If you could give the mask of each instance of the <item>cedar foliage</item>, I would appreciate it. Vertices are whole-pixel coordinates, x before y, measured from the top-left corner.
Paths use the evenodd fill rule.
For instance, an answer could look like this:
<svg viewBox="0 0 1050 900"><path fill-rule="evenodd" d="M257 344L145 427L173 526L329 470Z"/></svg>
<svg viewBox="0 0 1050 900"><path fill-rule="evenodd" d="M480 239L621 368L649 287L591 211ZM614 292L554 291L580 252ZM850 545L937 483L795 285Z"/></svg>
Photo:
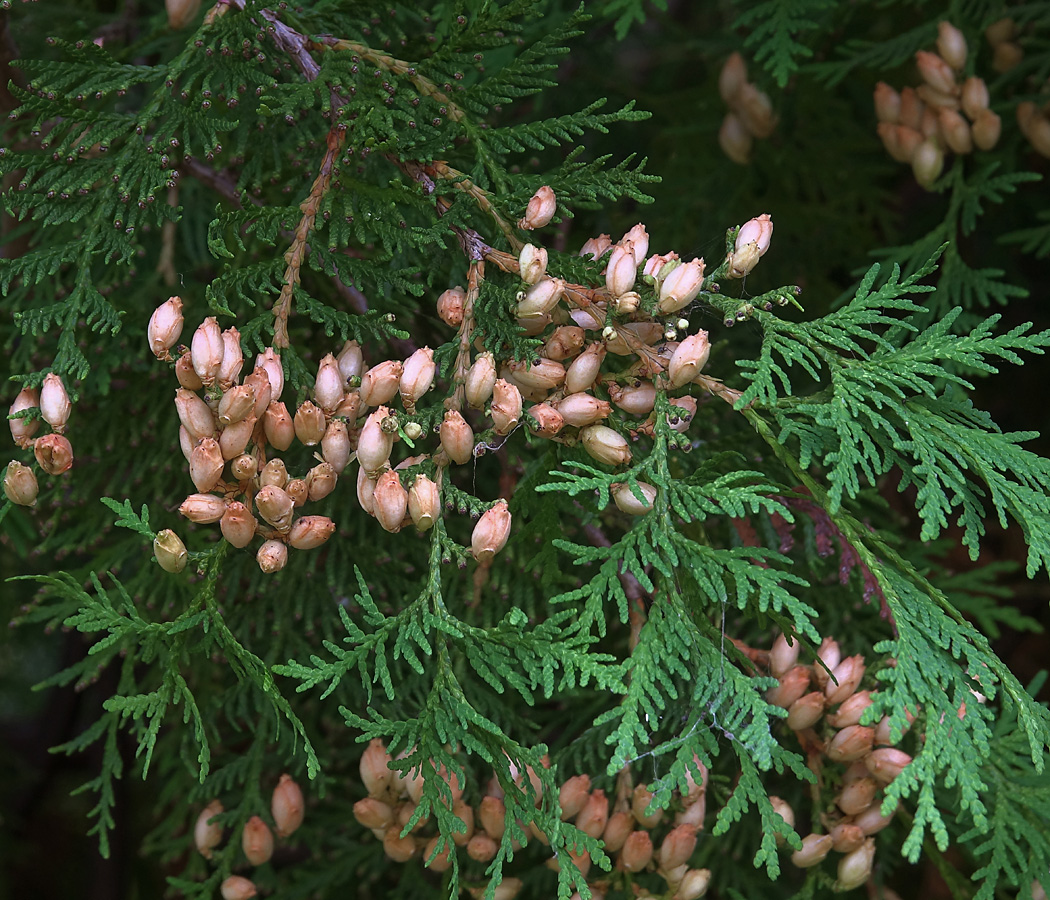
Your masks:
<svg viewBox="0 0 1050 900"><path fill-rule="evenodd" d="M843 773L786 725L762 651L779 632L795 636L807 666L826 636L865 658L873 704L863 716L915 758L876 801L898 814L879 834L870 890L918 897L917 865L936 868L954 898L1031 897L1050 888L1050 714L992 648L1002 629L1039 630L1003 587L1012 567L980 557L991 527L1018 529L1027 548L1025 575L1043 584L1050 570L1050 463L1030 448L1034 429L1003 430L974 397L1050 345L1050 332L1025 321L1026 277L1038 278L1050 241L1039 181L1044 164L1014 120L1017 105L1043 97L1048 63L1045 14L1034 6L954 2L946 15L968 38L967 74L985 75L1004 133L993 151L950 158L927 195L879 146L870 96L876 80L915 84L913 53L934 47L939 13L921 5L740 0L721 12L620 0L577 7L554 0L412 4L327 1L298 6L227 0L175 28L157 2L124 19L99 6L64 19L37 3L4 10L10 115L0 155L6 213L0 308L11 395L57 373L73 393L73 470L42 482L36 507L0 506L3 562L20 635L72 630L87 651L42 676L39 688L84 689L105 673L110 695L57 754L96 753L87 829L109 855L121 780L144 779L151 792L142 851L163 868L171 896L212 897L231 873L252 877L263 896L487 896L521 878L521 896L674 894L655 872L627 873L600 841L559 816L559 785L583 772L610 796L632 779L670 816L705 770L708 818L689 866L711 870L709 896L821 896L835 888L835 855L811 869L789 862L803 835L826 830ZM337 522L332 539L265 576L253 556L175 512L190 487L171 401L175 378L146 348L148 316L171 293L185 300L188 335L207 314L238 328L245 359L279 346L289 410L311 396L319 359L356 339L369 365L434 346L438 385L398 427L409 453L431 453L463 350L485 347L501 361L534 360L544 339L517 326L517 253L526 242L548 247L553 275L602 288L601 263L575 255L600 230L619 235L641 217L655 243L709 259L703 293L680 315L712 335L706 379L688 387L700 409L683 434L663 389L647 424L615 407L607 424L632 437L630 462L613 467L522 427L508 438L478 431L487 451L447 473L435 527L389 534L358 506L352 464L331 495L310 507ZM361 751L374 738L386 743L402 776L423 778L413 816L445 851L465 826L452 812L451 773L475 807L493 774L504 796L506 828L492 859L477 863L458 850L444 875L387 859L382 842L354 820ZM732 50L744 52L780 119L743 167L717 149L719 67ZM246 863L238 836L251 815L269 816L269 790L288 771L307 795L306 823L261 867ZM743 221L763 211L777 223L769 256L742 282L721 263ZM488 566L470 555L472 524L500 496L510 499L512 537ZM996 74L983 29L1012 13L1024 59ZM226 839L209 861L193 851L193 821L211 799L221 798ZM434 313L439 293L469 284L474 318L464 343ZM156 533L171 528L189 547L189 568L169 575L150 558ZM517 226L532 196L546 184L558 197L554 223L532 233ZM619 484L641 501L641 483L657 490L650 512L628 517L612 501ZM796 807L795 830L778 817L771 795ZM315 461L296 445L287 465L302 475ZM959 544L975 564L957 572L947 560ZM602 397L634 360L606 368ZM644 313L658 294L639 276ZM438 475L430 457L404 475ZM629 69L631 53L651 61L648 72ZM589 875L564 860L589 853Z"/></svg>

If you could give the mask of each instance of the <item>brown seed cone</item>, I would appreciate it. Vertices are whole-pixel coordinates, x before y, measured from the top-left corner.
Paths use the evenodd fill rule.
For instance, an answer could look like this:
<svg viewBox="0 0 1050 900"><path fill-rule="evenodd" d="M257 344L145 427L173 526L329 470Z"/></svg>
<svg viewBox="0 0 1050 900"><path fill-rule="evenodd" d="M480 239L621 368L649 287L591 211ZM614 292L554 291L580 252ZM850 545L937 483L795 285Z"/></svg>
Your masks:
<svg viewBox="0 0 1050 900"><path fill-rule="evenodd" d="M268 826L259 816L252 816L245 824L242 834L242 848L246 857L251 864L257 866L267 862L272 855L274 844L273 836Z"/></svg>
<svg viewBox="0 0 1050 900"><path fill-rule="evenodd" d="M220 528L225 539L233 546L239 549L247 546L254 537L257 526L257 521L248 508L242 503L232 500L227 506L225 511L220 520Z"/></svg>
<svg viewBox="0 0 1050 900"><path fill-rule="evenodd" d="M388 827L383 838L383 848L387 856L396 862L407 862L415 853L417 849L415 839L410 835L406 835L403 839L400 835L401 827L395 824Z"/></svg>
<svg viewBox="0 0 1050 900"><path fill-rule="evenodd" d="M275 824L275 830L278 837L285 838L295 832L301 825L304 819L304 800L302 790L289 774L285 773L280 776L278 785L274 789L271 799L271 811Z"/></svg>

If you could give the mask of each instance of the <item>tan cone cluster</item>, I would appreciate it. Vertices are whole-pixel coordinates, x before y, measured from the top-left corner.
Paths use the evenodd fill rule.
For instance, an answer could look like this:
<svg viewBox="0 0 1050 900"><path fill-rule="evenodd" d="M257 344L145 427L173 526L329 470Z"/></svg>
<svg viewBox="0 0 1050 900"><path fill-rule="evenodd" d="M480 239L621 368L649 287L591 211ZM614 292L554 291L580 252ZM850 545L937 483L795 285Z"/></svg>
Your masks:
<svg viewBox="0 0 1050 900"><path fill-rule="evenodd" d="M442 516L442 486L449 467L469 465L519 431L580 448L601 464L620 467L632 462L632 441L655 434L657 394L665 392L672 408L665 418L671 430L684 433L696 412L695 384L732 400L739 395L703 373L712 348L706 330L692 332L684 314L706 284L704 259L680 260L676 253L650 254L647 228L639 222L614 244L607 234L586 241L580 254L600 263L592 284L574 283L549 273L547 249L527 243L516 257L492 250L493 263L523 280L516 297L516 318L524 333L545 335L540 353L527 359L500 358L474 337L473 303L482 277L472 268L469 289L449 288L436 299L439 318L460 330L459 349L448 383L439 386L445 398L440 419L420 405L439 382L433 349L422 346L403 360L386 359L368 367L355 340L320 361L311 396L292 413L281 400L285 375L279 355L270 347L257 357L250 375L240 377L244 362L236 328L221 330L214 316L206 318L193 334L190 347L175 347L183 329L183 301L173 296L154 312L148 330L149 348L160 359L174 362L181 445L196 491L184 500L179 511L196 524L219 523L224 539L241 549L262 538L256 553L261 569L272 573L285 566L290 548L304 550L324 544L336 526L327 517L299 515L301 506L329 495L356 457L356 495L361 508L392 534L410 525L425 532ZM730 278L745 277L771 245L772 221L766 213L744 224L718 273ZM473 529L469 552L486 564L507 544L512 516L505 499L485 507ZM281 455L295 442L320 449L319 463L303 475L292 474ZM542 228L557 204L552 191L543 187L530 202L529 225ZM619 508L636 513L652 506L652 485L616 495ZM416 454L398 459L397 446L403 436Z"/></svg>
<svg viewBox="0 0 1050 900"><path fill-rule="evenodd" d="M734 162L744 166L750 159L754 140L768 138L775 129L777 122L769 96L748 81L747 65L740 53L734 52L726 61L720 73L718 86L721 97L729 108L719 132L719 143L724 153Z"/></svg>
<svg viewBox="0 0 1050 900"><path fill-rule="evenodd" d="M24 450L32 449L36 463L45 474L56 476L62 475L72 467L74 458L71 444L64 434L72 407L71 401L61 377L54 373L48 373L39 389L26 387L19 392L9 408L9 416L34 409L39 409L39 418L9 418L8 422L13 440L18 447ZM3 483L5 496L13 503L31 507L35 505L39 490L38 480L32 468L14 460L6 467ZM34 438L42 420L49 425L52 432Z"/></svg>
<svg viewBox="0 0 1050 900"><path fill-rule="evenodd" d="M242 827L240 845L246 860L251 866L259 866L270 860L275 847L275 838L286 838L299 828L304 819L304 799L301 789L291 776L286 773L281 776L271 795L271 818L273 830L260 815L252 815ZM225 811L222 802L216 799L205 806L196 819L193 831L194 844L199 853L207 860L212 860L216 848L222 844L224 835L223 825L216 819ZM245 900L257 894L256 885L244 876L232 875L223 881L220 890L223 900Z"/></svg>
<svg viewBox="0 0 1050 900"><path fill-rule="evenodd" d="M208 316L194 333L190 349L182 349L174 368L180 385L175 394L180 443L196 491L185 498L178 512L198 525L217 523L225 540L240 550L261 538L256 557L263 572L274 573L285 566L290 549L309 550L323 545L335 530L335 523L327 516L299 514L299 510L311 501L319 501L334 490L339 473L348 465L352 447L344 416L356 416L357 396L345 391L344 368L360 370L360 350L349 341L338 358L328 354L320 365L312 401L304 402L293 419L281 398L285 376L279 355L270 347L256 358L252 372L242 379L244 360L237 329L220 330L216 319ZM182 330L182 301L175 296L155 310L149 326L150 348L158 358L168 360ZM306 445L321 444L321 456L305 475L290 475L283 458L271 454L287 450L297 437Z"/></svg>
<svg viewBox="0 0 1050 900"><path fill-rule="evenodd" d="M1017 40L1019 36L1019 30L1015 21L1011 18L1007 17L992 23L985 30L985 37L993 52L992 68L998 73L1006 73L1018 65L1024 57L1024 52Z"/></svg>
<svg viewBox="0 0 1050 900"><path fill-rule="evenodd" d="M983 79L975 76L959 81L967 58L967 43L962 33L950 23L942 21L939 25L937 52L916 51L916 61L923 84L914 89L907 86L899 93L886 83L878 82L874 94L878 133L888 153L899 162L909 163L919 184L928 189L944 170L945 153L968 154L976 150L991 150L997 143L1001 134L1001 119L989 106L989 91Z"/></svg>
<svg viewBox="0 0 1050 900"><path fill-rule="evenodd" d="M873 725L860 725L863 713L873 702L873 691L860 689L866 671L863 655L844 657L836 640L825 638L818 650L819 660L808 666L799 664L799 644L779 635L770 650L755 650L740 643L736 645L758 666L780 682L766 694L767 701L788 711L786 725L794 731L811 764L819 765L827 780L838 784L831 809L812 809L804 819L822 827L804 836L802 848L791 853L792 864L802 868L818 865L833 851L839 854L837 890L848 890L864 884L871 873L875 847L871 836L889 825L896 811L882 814L883 791L911 761L912 757L894 746L888 716ZM779 814L794 828L797 813L780 798L772 798ZM906 712L909 723L915 718Z"/></svg>
<svg viewBox="0 0 1050 900"><path fill-rule="evenodd" d="M564 782L558 794L562 821L571 821L589 836L603 840L620 873L654 872L664 879L673 900L695 900L706 893L711 871L688 867L706 814L707 772L696 760L701 780L688 779L690 787L685 796L676 794L673 804L674 813L648 809L653 797L644 785L633 785L627 769L618 778L616 796L610 800L602 790L593 790L589 775L577 775ZM440 766L432 769L448 785L454 814L464 825L464 831L452 836L452 845L434 855L440 839L430 818L419 820L403 838L401 833L414 816L423 791L423 778L419 769L404 776L389 767L393 761L381 740L373 739L360 758L360 774L368 796L354 804L356 821L373 831L390 859L403 863L416 859L435 871L444 872L452 865L451 852L462 853L475 862L485 863L495 858L504 835L507 815L503 791L495 777L490 780L478 805L473 807L462 800L463 785ZM512 776L520 786L528 779L540 805L543 783L529 767L523 772L512 766ZM569 850L569 858L585 877L592 871L589 854ZM595 870L596 879L588 883L594 897L604 897L612 882ZM532 821L525 829L529 840L550 844L546 836ZM506 898L514 897L521 884L518 878L504 878ZM557 870L560 860L551 857L547 865ZM514 840L515 853L522 846Z"/></svg>

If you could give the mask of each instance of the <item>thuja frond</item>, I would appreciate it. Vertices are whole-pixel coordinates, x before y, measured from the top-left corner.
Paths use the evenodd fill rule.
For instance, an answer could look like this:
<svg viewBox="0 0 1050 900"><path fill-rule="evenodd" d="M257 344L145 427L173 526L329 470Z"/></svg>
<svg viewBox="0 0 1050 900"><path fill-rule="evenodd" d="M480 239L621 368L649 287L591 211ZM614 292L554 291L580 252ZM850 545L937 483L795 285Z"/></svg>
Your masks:
<svg viewBox="0 0 1050 900"><path fill-rule="evenodd" d="M1043 210L1036 212L1036 219L1040 224L1027 228L1012 231L1002 236L1000 240L1006 244L1014 244L1019 246L1021 252L1032 255L1037 258L1044 258L1050 255L1050 211Z"/></svg>
<svg viewBox="0 0 1050 900"><path fill-rule="evenodd" d="M923 539L935 539L954 511L960 509L966 544L974 555L983 529L985 491L969 484L970 477L982 481L1002 522L1008 513L1020 523L1030 541L1029 572L1033 573L1049 559L1044 540L1050 470L1042 459L1017 446L1033 434L1003 434L959 394L972 386L959 371L997 372L992 358L1018 363L1018 351L1041 353L1050 342L1050 332L1030 334L1027 323L998 336L992 333L998 317L991 317L960 337L951 331L962 310L957 308L904 343L903 335L917 328L907 319L893 319L888 310L922 311L906 294L924 289L914 281L933 265L929 263L915 275L898 282L898 269L880 289L871 291L879 267L872 267L851 304L813 324L797 325L766 318L761 358L741 363L752 383L737 405L755 402L771 407L781 430L779 440L797 440L802 466L818 461L827 468L833 509L894 466L908 460L901 489L914 482L919 486L918 507L924 524ZM830 387L815 395L775 405L779 390L791 390L788 372L777 358L802 369L813 379L830 378ZM893 325L892 341L874 328Z"/></svg>
<svg viewBox="0 0 1050 900"><path fill-rule="evenodd" d="M986 788L982 796L989 810L986 829L972 828L958 836L961 842L975 840L974 852L985 863L973 873L972 880L980 885L974 900L991 900L999 886L1005 882L1017 887L1021 898L1032 898L1037 882L1046 890L1050 885L1050 845L1044 824L1050 817L1050 773L1034 773L1025 742L1014 716L1005 714L996 725L992 752L983 770Z"/></svg>
<svg viewBox="0 0 1050 900"><path fill-rule="evenodd" d="M977 834L987 831L990 825L982 795L988 786L982 773L992 754L992 724L996 715L989 705L998 697L1008 715L1017 717L1018 733L1027 745L1028 755L1037 772L1043 769L1043 755L1050 741L1050 717L1045 708L1036 704L990 651L986 640L970 626L931 606L913 581L888 567L878 565L875 570L897 624L898 637L875 648L893 653L898 665L878 674L886 687L878 693L877 711L889 714L894 735L906 727L905 709L910 702L922 710L925 737L921 752L887 790L886 808L897 800L917 794L917 806L912 830L902 849L907 858L918 859L925 830L929 827L942 850L948 845L948 831L935 801L934 786L940 780L958 792L958 808L972 822Z"/></svg>
<svg viewBox="0 0 1050 900"><path fill-rule="evenodd" d="M995 162L987 165L969 178L963 178L961 166L954 169L953 174L957 172L959 188L952 202L958 204L959 223L962 235L970 235L975 230L979 217L984 214L984 204L988 202L995 203L1003 203L1007 195L1015 194L1021 185L1042 180L1042 176L1034 172L999 172L1001 163Z"/></svg>
<svg viewBox="0 0 1050 900"><path fill-rule="evenodd" d="M748 33L743 45L753 50L755 61L762 63L774 78L780 87L784 87L791 75L798 71L802 61L812 57L813 51L802 39L807 33L819 31L827 20L827 10L836 8L833 0L791 0L784 2L777 0L759 0L740 12L733 23L733 28Z"/></svg>
<svg viewBox="0 0 1050 900"><path fill-rule="evenodd" d="M615 33L618 40L622 40L628 33L633 24L646 22L651 14L650 9L654 7L662 11L667 11L667 0L654 0L650 3L645 0L607 0L602 7L602 14L610 18L615 16Z"/></svg>
<svg viewBox="0 0 1050 900"><path fill-rule="evenodd" d="M837 43L835 58L810 64L806 67L829 87L835 86L850 76L856 69L869 69L880 71L893 69L911 59L916 51L930 45L936 36L936 27L932 21L925 22L908 30L896 32L889 40L873 40L869 38L854 38Z"/></svg>

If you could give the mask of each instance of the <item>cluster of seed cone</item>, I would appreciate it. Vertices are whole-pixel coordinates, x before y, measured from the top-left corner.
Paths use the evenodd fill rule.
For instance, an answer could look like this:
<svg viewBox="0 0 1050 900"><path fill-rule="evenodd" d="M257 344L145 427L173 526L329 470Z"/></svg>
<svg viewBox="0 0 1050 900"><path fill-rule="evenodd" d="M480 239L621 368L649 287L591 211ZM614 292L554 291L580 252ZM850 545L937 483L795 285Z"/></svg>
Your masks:
<svg viewBox="0 0 1050 900"><path fill-rule="evenodd" d="M285 376L279 355L270 347L257 357L252 373L240 380L244 361L236 328L221 330L213 316L203 320L189 346L171 355L183 328L182 300L174 296L155 310L149 326L149 344L156 357L172 362L180 384L175 401L181 423L180 441L196 491L181 504L180 512L195 523L218 523L226 540L240 549L262 536L257 555L262 571L275 572L285 565L289 548L308 549L326 542L336 525L324 516L296 516L300 506L328 495L354 459L357 463L357 496L361 507L391 533L411 524L425 532L441 514L442 483L448 467L467 464L524 425L538 437L580 446L599 463L616 466L631 462L630 440L654 432L657 392L683 393L695 382L721 385L700 375L711 349L705 330L678 338L690 323L680 316L704 287L704 259L680 260L675 252L648 255L649 235L640 223L614 244L607 234L587 241L580 254L605 263L598 286L575 284L547 273L547 250L527 243L517 258L500 253L502 267L522 277L514 311L524 333L546 336L538 357L527 360L501 359L468 341L473 329L470 297L462 288L448 289L437 300L438 315L460 331L460 345L433 451L394 461L395 443L422 439L434 412L417 413L417 405L435 385L437 370L432 349L423 346L404 360L385 360L368 368L355 340L321 360L311 396L292 413L281 399ZM739 279L751 271L768 248L773 228L769 215L745 222L720 272ZM512 523L506 500L497 500L481 515L472 532L471 553L484 563L505 545ZM306 446L319 446L318 463L301 477L292 476L280 456L297 439ZM185 547L176 535L164 531L155 544L159 563L174 572L186 563ZM636 492L621 485L612 492L621 510L642 514L651 507L655 489L641 484ZM697 409L696 399L687 394L670 398L669 427L684 432ZM530 204L525 223L536 228L548 221L555 202L553 191L543 187Z"/></svg>
<svg viewBox="0 0 1050 900"><path fill-rule="evenodd" d="M462 397L466 410L488 408L491 424L473 445L473 455L523 425L535 436L583 448L596 461L614 467L632 462L631 440L654 433L657 392L677 393L666 421L675 432L685 432L697 409L697 400L688 393L699 380L711 350L706 330L679 336L690 327L683 315L705 286L704 259L681 260L674 251L665 254L649 254L649 237L641 222L614 243L607 233L588 240L579 253L602 264L601 280L596 286L571 282L548 270L548 252L542 246L526 244L515 261L511 256L499 264L521 277L514 313L524 334L544 337L537 359L498 361L492 352L467 353L457 364L457 391L440 429L443 452L452 462L466 462L472 457L472 443L478 437L456 405ZM752 219L740 229L734 249L723 267L726 277L741 278L754 268L768 248L773 228L768 214ZM438 298L438 314L450 327L467 328L471 301L461 286L447 290ZM643 497L625 489L612 492L624 512L638 514L650 509L655 489L642 487Z"/></svg>
<svg viewBox="0 0 1050 900"><path fill-rule="evenodd" d="M259 815L253 815L244 825L241 832L241 846L247 862L253 866L262 865L270 859L274 851L275 837L286 838L299 828L304 818L304 799L300 786L287 774L282 774L271 796L272 829ZM216 799L209 803L198 815L193 832L195 847L205 859L212 860L214 850L223 842L223 826L218 820L224 811L222 803ZM231 875L221 884L221 893L224 900L247 900L257 894L257 888L251 880L243 876Z"/></svg>
<svg viewBox="0 0 1050 900"><path fill-rule="evenodd" d="M703 828L705 812L706 771L696 762L704 780L692 781L688 794L674 800L679 812L648 811L653 796L642 784L632 788L629 772L623 771L617 783L616 797L609 799L603 790L592 790L588 774L571 777L560 787L559 800L562 821L570 821L590 837L603 840L606 852L615 860L616 876L602 876L588 883L594 898L601 900L614 882L634 873L655 872L665 879L674 900L694 900L705 894L710 878L710 870L689 868L688 862L696 846L698 832ZM382 742L374 739L361 757L360 772L369 795L353 806L356 820L373 831L390 859L403 863L417 858L433 871L444 872L451 866L450 853L460 852L473 861L484 864L495 857L505 833L507 812L502 789L494 776L476 807L463 800L464 787L457 778L437 769L451 790L453 814L464 824L464 831L452 835L452 844L435 855L439 839L427 819L418 820L407 834L401 835L414 816L423 791L423 777L418 769L406 777L389 767L392 761ZM495 896L510 900L521 888L521 880L507 876ZM586 852L567 854L585 878L591 870L591 860ZM534 772L527 770L515 778L520 783L528 777L539 805L543 786ZM547 836L532 821L525 829L528 838L547 846ZM546 864L556 870L561 863L553 856ZM479 898L485 889L476 886L470 892Z"/></svg>
<svg viewBox="0 0 1050 900"><path fill-rule="evenodd" d="M391 453L401 434L418 439L423 429L408 419L415 413L415 404L433 385L436 368L430 348L422 348L403 362L388 360L366 369L358 342L348 340L338 355L327 354L320 363L311 397L291 413L283 401L284 373L279 355L270 347L258 356L253 371L239 384L243 358L237 329L222 330L211 316L196 330L191 347L180 353L174 367L180 386L174 399L180 420L180 442L197 492L187 496L178 511L196 524L219 523L224 538L239 549L262 537L256 557L264 573L276 572L285 566L289 548L304 550L322 545L334 531L336 523L324 516L296 516L301 505L328 497L355 456L358 462L357 495L361 506L388 531L396 532L409 523L425 531L440 513L438 484L419 468L426 456L411 457L392 468ZM500 500L481 516L474 529L472 551L479 560L489 559L505 544L511 522L505 501ZM158 358L169 359L183 327L181 299L174 296L155 311L149 330L151 347ZM473 436L464 419L447 415L439 433L444 455L438 465L466 461L473 453ZM280 455L296 441L321 450L313 467L301 477L292 476ZM178 538L166 531L155 546L160 564L176 572L185 564L185 550ZM404 419L385 405L399 395L405 410Z"/></svg>
<svg viewBox="0 0 1050 900"><path fill-rule="evenodd" d="M888 716L873 725L860 725L862 714L873 703L872 691L859 689L865 674L865 661L861 654L844 658L836 641L825 638L818 651L819 660L812 665L798 665L799 643L789 643L782 634L769 650L755 650L737 643L753 662L780 682L766 694L767 701L788 711L786 725L794 731L806 755L809 766L824 784L835 778L838 787L831 810L810 810L811 832L802 838L803 847L790 855L794 865L805 868L820 864L833 850L839 854L837 889L850 890L866 882L871 873L875 850L873 835L888 826L896 810L882 814L883 791L911 761L911 756L893 746ZM797 826L795 811L783 800L772 798L778 813L793 827Z"/></svg>
<svg viewBox="0 0 1050 900"><path fill-rule="evenodd" d="M196 329L189 349L183 348L174 366L180 386L174 396L180 423L180 443L196 493L187 496L178 511L192 522L203 524L218 523L225 539L236 548L245 548L257 537L264 539L256 554L263 572L276 572L286 565L289 547L303 551L323 545L335 529L335 523L326 516L296 514L307 502L320 500L334 490L337 475L348 463L351 451L345 420L337 417L343 393L333 406L326 397L324 410L310 404L295 423L281 399L285 377L279 356L270 347L257 358L252 372L241 381L244 360L237 329L220 330L215 317L208 318ZM183 329L182 300L173 296L153 313L148 332L151 349L160 359L168 359ZM273 453L287 450L297 437L307 445L321 444L323 458L302 477L290 476L284 461ZM163 536L173 547L155 546L159 563L176 572L185 564L185 552L178 538L166 531ZM176 560L173 566L165 562L173 556Z"/></svg>
<svg viewBox="0 0 1050 900"><path fill-rule="evenodd" d="M739 52L734 52L726 61L720 73L718 86L721 98L729 108L719 131L719 143L724 153L734 162L743 165L749 161L755 139L769 138L777 123L769 96L748 81L747 65Z"/></svg>
<svg viewBox="0 0 1050 900"><path fill-rule="evenodd" d="M46 376L40 389L26 387L19 392L9 409L9 416L35 409L39 409L39 417L20 417L8 419L13 441L22 449L32 449L36 462L42 471L51 476L63 475L73 464L72 446L64 433L71 410L71 402L62 379L53 372ZM39 490L38 480L32 468L12 459L6 470L3 483L5 495L13 503L30 507L35 505ZM52 428L51 432L34 438L42 420Z"/></svg>
<svg viewBox="0 0 1050 900"><path fill-rule="evenodd" d="M924 83L915 89L906 87L899 93L883 81L877 84L874 95L879 135L888 153L899 162L909 163L919 184L928 189L943 171L946 152L969 154L975 149L990 150L997 144L1001 133L1001 118L989 108L989 89L982 78L971 76L960 83L959 76L967 62L967 44L964 35L947 21L939 22L937 52L916 51L916 62Z"/></svg>

